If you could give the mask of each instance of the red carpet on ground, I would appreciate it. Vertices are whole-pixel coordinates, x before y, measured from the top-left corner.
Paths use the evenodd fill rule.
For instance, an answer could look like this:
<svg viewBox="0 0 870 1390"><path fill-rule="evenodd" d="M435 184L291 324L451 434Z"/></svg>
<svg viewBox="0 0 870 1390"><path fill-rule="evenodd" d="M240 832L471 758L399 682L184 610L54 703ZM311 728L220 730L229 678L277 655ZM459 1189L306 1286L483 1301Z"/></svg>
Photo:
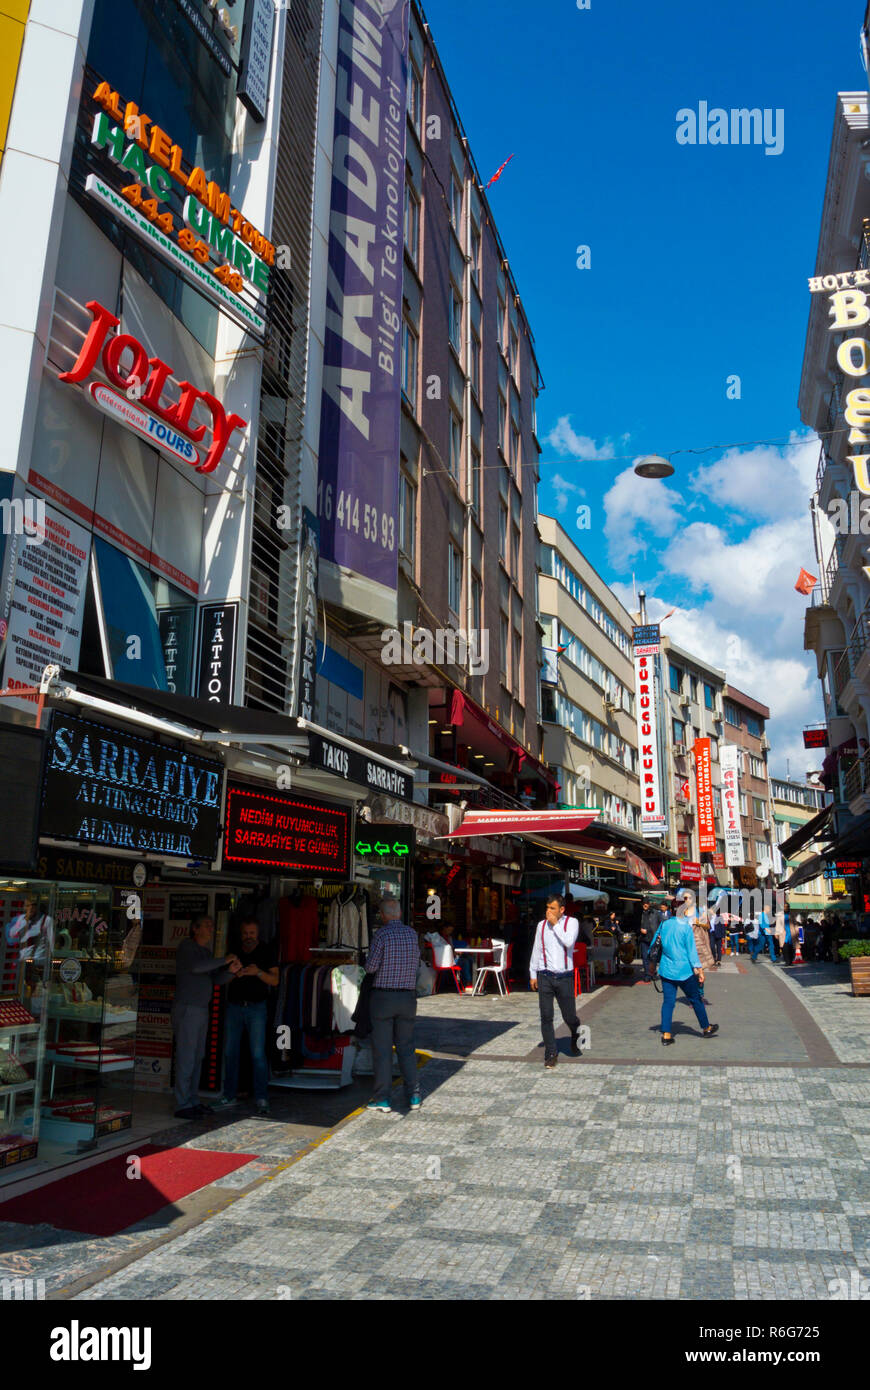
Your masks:
<svg viewBox="0 0 870 1390"><path fill-rule="evenodd" d="M145 1144L93 1166L29 1192L0 1203L0 1220L31 1225L45 1223L60 1229L96 1236L115 1235L156 1212L248 1163L257 1155L157 1146ZM128 1176L134 1153L141 1161L141 1177Z"/></svg>

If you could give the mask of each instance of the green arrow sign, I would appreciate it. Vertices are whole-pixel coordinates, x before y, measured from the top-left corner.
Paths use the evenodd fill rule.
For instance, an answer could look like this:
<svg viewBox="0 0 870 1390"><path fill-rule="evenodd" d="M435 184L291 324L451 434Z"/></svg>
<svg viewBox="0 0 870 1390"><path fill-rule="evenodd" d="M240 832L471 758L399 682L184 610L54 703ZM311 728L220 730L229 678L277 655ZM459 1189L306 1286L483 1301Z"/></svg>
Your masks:
<svg viewBox="0 0 870 1390"><path fill-rule="evenodd" d="M408 845L397 841L393 846L393 852L399 856L408 854Z"/></svg>
<svg viewBox="0 0 870 1390"><path fill-rule="evenodd" d="M374 851L382 856L390 853L390 846L387 844L383 844L380 842L376 842L374 846Z"/></svg>
<svg viewBox="0 0 870 1390"><path fill-rule="evenodd" d="M372 847L370 844L363 842L357 842L355 849L357 853L361 855L372 853Z"/></svg>

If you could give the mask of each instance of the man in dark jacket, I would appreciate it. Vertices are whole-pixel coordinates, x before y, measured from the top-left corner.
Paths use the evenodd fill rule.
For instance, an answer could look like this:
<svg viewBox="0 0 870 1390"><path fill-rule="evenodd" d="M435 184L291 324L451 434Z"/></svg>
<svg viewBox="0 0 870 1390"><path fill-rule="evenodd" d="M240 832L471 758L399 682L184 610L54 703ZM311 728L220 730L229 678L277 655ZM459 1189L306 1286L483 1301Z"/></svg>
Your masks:
<svg viewBox="0 0 870 1390"><path fill-rule="evenodd" d="M655 933L662 919L662 915L659 909L652 907L649 899L643 899L641 906L641 914L639 930L639 936L643 969L642 983L649 983L652 979L649 967L649 948Z"/></svg>

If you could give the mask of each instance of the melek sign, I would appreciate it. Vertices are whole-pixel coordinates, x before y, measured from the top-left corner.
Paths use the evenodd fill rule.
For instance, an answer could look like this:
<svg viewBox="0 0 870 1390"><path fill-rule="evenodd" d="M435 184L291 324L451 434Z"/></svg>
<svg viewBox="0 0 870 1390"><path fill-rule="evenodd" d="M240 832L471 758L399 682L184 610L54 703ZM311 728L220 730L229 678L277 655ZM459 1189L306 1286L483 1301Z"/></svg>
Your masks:
<svg viewBox="0 0 870 1390"><path fill-rule="evenodd" d="M223 860L225 865L254 869L264 868L347 875L350 861L350 813L348 809L290 794L270 794L230 781L228 785Z"/></svg>
<svg viewBox="0 0 870 1390"><path fill-rule="evenodd" d="M217 852L223 767L219 763L55 710L46 757L39 834L118 849L213 861Z"/></svg>

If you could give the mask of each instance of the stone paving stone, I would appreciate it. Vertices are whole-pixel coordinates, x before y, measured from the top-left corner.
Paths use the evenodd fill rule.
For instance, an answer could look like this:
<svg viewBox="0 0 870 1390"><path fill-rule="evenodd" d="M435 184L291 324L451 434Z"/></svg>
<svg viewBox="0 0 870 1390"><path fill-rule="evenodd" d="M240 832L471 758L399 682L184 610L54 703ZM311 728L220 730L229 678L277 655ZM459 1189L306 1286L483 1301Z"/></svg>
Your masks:
<svg viewBox="0 0 870 1390"><path fill-rule="evenodd" d="M395 1257L390 1266L391 1271L400 1273L404 1280L442 1277L474 1285L490 1283L499 1278L510 1264L514 1254L513 1249L485 1239L464 1244L455 1241L419 1238L401 1242L395 1252Z"/></svg>
<svg viewBox="0 0 870 1390"><path fill-rule="evenodd" d="M544 1208L544 1203L507 1198L500 1195L490 1195L474 1198L453 1196L435 1204L423 1222L426 1227L433 1226L465 1232L500 1233L524 1233L536 1220Z"/></svg>

